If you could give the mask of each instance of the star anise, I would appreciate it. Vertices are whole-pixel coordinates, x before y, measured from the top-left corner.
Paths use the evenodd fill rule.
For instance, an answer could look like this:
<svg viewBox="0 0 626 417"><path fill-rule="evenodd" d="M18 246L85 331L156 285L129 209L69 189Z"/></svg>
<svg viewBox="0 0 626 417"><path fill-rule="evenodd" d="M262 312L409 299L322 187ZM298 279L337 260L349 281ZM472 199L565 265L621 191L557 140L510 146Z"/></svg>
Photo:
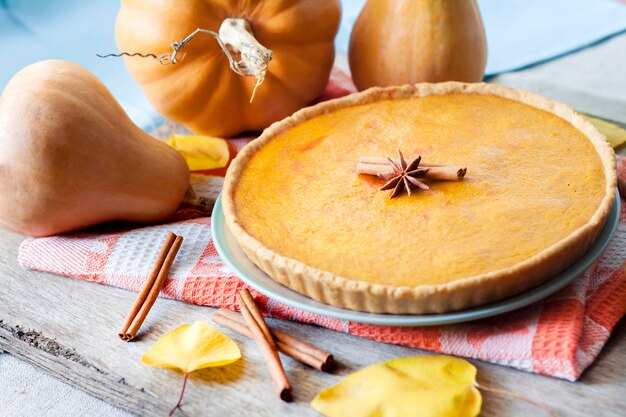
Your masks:
<svg viewBox="0 0 626 417"><path fill-rule="evenodd" d="M388 182L379 190L386 190L393 189L389 199L397 197L405 190L410 197L413 189L421 189L425 190L429 189L429 186L417 179L424 176L428 172L428 168L418 168L421 161L421 156L417 157L408 164L404 158L402 152L398 149L399 164L390 158L387 158L389 165L394 169L392 173L379 175Z"/></svg>

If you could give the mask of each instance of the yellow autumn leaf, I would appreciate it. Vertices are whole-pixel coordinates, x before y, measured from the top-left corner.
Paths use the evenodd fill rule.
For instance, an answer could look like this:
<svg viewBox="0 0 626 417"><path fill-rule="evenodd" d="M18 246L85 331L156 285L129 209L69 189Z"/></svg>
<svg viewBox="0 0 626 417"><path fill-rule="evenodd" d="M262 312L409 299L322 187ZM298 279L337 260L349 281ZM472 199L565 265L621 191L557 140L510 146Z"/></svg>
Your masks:
<svg viewBox="0 0 626 417"><path fill-rule="evenodd" d="M222 168L228 164L230 154L228 144L224 139L206 136L180 135L174 134L164 142L178 151L186 161L191 171L204 171Z"/></svg>
<svg viewBox="0 0 626 417"><path fill-rule="evenodd" d="M626 130L615 124L592 116L586 115L586 116L595 126L600 132L606 136L610 144L615 148L625 143L626 143Z"/></svg>
<svg viewBox="0 0 626 417"><path fill-rule="evenodd" d="M367 367L350 375L335 385L320 392L311 403L313 408L328 417L475 417L480 413L482 398L476 386L476 368L465 360L447 356L417 356L392 360Z"/></svg>
<svg viewBox="0 0 626 417"><path fill-rule="evenodd" d="M142 356L141 360L145 365L178 369L186 374L203 368L224 366L234 362L241 358L241 353L237 345L227 336L218 330L203 322L198 321L192 325L184 324L163 336Z"/></svg>

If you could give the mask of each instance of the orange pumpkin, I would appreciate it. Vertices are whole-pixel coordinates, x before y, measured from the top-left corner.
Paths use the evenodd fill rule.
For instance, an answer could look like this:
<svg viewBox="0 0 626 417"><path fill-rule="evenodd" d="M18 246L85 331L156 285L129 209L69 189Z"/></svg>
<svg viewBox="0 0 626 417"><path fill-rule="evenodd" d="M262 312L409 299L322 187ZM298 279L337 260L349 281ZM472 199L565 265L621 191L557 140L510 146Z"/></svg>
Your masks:
<svg viewBox="0 0 626 417"><path fill-rule="evenodd" d="M478 82L482 80L486 63L486 39L480 14L475 0L368 0L355 24L351 36L349 51L349 64L355 84L360 91L373 86L388 86L426 82L458 81L469 82Z"/></svg>
<svg viewBox="0 0 626 417"><path fill-rule="evenodd" d="M121 51L135 53L169 54L174 46L178 48L176 64L164 65L155 60L138 57L124 57L127 67L150 101L160 113L200 134L226 137L248 130L262 130L270 124L291 114L317 97L325 88L334 60L334 37L339 26L340 8L338 0L264 0L250 1L228 0L162 0L158 2L143 0L123 0L116 24L116 40ZM241 76L234 72L227 56L216 40L206 30L214 31L235 61L240 63L244 70L257 64L254 53L267 64L267 72L260 75L263 82L255 93L254 100L250 102L256 83L255 77ZM171 44L184 39L198 28L204 30L182 46ZM251 58L249 50L251 46L254 50Z"/></svg>

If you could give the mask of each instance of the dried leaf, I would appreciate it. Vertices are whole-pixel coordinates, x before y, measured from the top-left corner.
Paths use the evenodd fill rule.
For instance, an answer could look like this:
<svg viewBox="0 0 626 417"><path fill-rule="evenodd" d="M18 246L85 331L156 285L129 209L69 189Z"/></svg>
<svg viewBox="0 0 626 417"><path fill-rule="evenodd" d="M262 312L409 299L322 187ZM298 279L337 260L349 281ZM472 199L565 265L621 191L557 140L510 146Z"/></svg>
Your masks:
<svg viewBox="0 0 626 417"><path fill-rule="evenodd" d="M219 138L203 136L185 135L181 135L173 134L165 143L178 151L185 159L191 171L208 171L226 167L230 158L230 153L228 144L226 140Z"/></svg>
<svg viewBox="0 0 626 417"><path fill-rule="evenodd" d="M476 386L476 368L465 360L447 356L418 356L392 360L367 367L350 375L334 386L322 391L311 403L313 408L328 417L341 417L349 415L353 417L474 417L480 413L482 398Z"/></svg>
<svg viewBox="0 0 626 417"><path fill-rule="evenodd" d="M184 324L163 336L141 357L142 361L145 365L179 369L186 374L203 368L224 366L234 362L241 358L241 353L237 345L225 334L203 322L198 321L192 325Z"/></svg>
<svg viewBox="0 0 626 417"><path fill-rule="evenodd" d="M626 142L626 130L615 124L592 116L586 115L586 116L595 126L600 132L606 136L610 144L615 148L619 147Z"/></svg>

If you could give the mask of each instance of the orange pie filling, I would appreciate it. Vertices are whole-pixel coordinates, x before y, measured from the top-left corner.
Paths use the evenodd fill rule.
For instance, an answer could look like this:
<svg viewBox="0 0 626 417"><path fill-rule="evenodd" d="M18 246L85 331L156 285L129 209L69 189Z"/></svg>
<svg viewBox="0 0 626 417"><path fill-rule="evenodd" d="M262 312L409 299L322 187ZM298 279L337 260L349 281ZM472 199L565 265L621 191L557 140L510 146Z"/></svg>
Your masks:
<svg viewBox="0 0 626 417"><path fill-rule="evenodd" d="M379 101L345 108L310 119L277 136L256 152L243 171L235 190L234 205L239 224L252 236L274 252L348 279L392 286L416 286L428 284L442 284L515 266L557 243L588 222L600 205L606 193L606 180L602 161L590 140L576 128L553 114L502 97L466 94L452 94ZM363 156L395 156L399 147L408 161L421 154L423 161L466 166L468 170L464 180L456 182L429 182L430 189L389 200L389 191L378 191L385 181L355 173L356 162Z"/></svg>

